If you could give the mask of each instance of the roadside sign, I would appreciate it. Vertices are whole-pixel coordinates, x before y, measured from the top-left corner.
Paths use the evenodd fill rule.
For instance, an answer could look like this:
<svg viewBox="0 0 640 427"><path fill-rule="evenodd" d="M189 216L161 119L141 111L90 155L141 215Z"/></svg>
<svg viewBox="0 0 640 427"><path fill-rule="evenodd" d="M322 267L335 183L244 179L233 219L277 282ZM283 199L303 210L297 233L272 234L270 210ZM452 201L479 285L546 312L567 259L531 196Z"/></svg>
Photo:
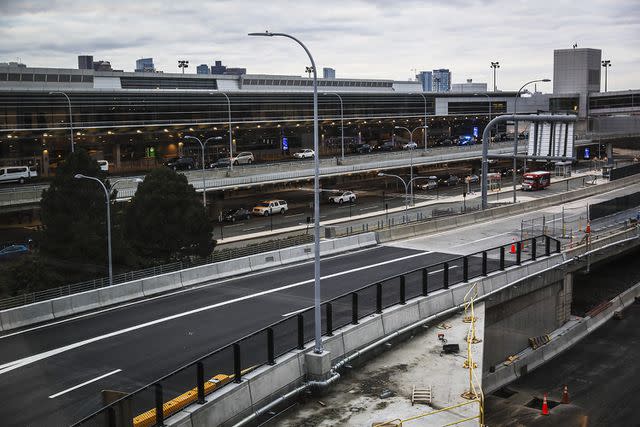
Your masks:
<svg viewBox="0 0 640 427"><path fill-rule="evenodd" d="M283 137L282 140L282 150L288 151L287 150L289 149L288 145L288 141L287 137Z"/></svg>

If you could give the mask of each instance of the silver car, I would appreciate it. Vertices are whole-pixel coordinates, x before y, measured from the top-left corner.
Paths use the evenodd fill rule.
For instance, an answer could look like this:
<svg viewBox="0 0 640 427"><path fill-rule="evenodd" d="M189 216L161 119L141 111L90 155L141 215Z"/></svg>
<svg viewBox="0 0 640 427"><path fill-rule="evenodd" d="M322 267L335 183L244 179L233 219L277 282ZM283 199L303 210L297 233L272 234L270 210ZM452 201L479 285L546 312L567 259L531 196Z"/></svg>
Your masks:
<svg viewBox="0 0 640 427"><path fill-rule="evenodd" d="M254 155L250 152L240 152L235 156L231 158L232 165L247 164L251 164L255 162Z"/></svg>

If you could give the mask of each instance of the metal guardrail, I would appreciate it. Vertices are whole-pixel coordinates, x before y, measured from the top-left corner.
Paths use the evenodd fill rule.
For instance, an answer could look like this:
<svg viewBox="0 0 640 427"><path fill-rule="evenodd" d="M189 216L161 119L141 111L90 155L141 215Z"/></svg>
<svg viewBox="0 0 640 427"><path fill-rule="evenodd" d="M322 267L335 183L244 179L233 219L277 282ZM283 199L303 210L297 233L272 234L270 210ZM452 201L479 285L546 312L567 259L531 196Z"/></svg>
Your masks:
<svg viewBox="0 0 640 427"><path fill-rule="evenodd" d="M163 425L164 419L182 409L181 405L172 405L170 409L164 404L196 386L199 404L205 402L205 379L221 372L233 372L234 382L239 383L245 370L267 364L274 365L277 358L294 349L303 350L313 335L314 310L310 308L279 321L209 353L193 361L117 400L77 422L72 426L107 426L112 427L131 426L131 423L123 424L118 421L132 419L133 415L146 412L151 408L156 408L151 425ZM380 314L387 308L430 293L442 289L516 265L560 252L561 246L559 241L548 236L542 235L522 241L424 266L369 284L326 301L320 306L324 313L321 327L324 336L331 336L335 330L350 324L358 324L360 320L375 313Z"/></svg>
<svg viewBox="0 0 640 427"><path fill-rule="evenodd" d="M286 248L312 242L314 236L305 234L282 239L264 242L240 248L223 249L215 251L209 257L188 261L181 261L113 275L113 285L155 276L184 269L208 264ZM65 296L109 286L109 277L102 277L93 280L71 284L54 288L6 298L0 300L0 310L8 309Z"/></svg>

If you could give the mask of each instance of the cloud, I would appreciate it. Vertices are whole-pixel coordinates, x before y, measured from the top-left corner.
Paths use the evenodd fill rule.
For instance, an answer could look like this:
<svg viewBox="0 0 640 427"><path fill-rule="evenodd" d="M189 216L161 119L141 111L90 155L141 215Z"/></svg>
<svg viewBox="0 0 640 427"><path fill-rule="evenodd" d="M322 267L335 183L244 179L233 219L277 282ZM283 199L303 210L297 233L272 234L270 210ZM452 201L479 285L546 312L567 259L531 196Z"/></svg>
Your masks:
<svg viewBox="0 0 640 427"><path fill-rule="evenodd" d="M110 60L115 68L133 70L136 58L153 57L158 69L177 73L177 59L189 59L193 73L197 64L222 60L226 65L246 67L250 73L288 74L303 75L308 61L303 51L290 40L247 37L248 32L269 30L294 34L310 48L319 67L328 66L337 69L337 76L405 80L415 74L411 69L451 68L455 83L470 79L492 83L491 61L501 61L497 85L504 90L517 88L526 79L552 76L553 49L568 48L576 42L581 47L600 48L613 65L610 71L609 84L612 89L637 88L640 38L640 3L620 0L585 0L578 6L574 0L540 0L536 2L508 0L405 0L398 2L383 0L321 1L200 1L193 0L134 2L123 0L100 1L52 0L0 1L0 62L19 58L29 66L76 67L78 54L93 54L96 59Z"/></svg>

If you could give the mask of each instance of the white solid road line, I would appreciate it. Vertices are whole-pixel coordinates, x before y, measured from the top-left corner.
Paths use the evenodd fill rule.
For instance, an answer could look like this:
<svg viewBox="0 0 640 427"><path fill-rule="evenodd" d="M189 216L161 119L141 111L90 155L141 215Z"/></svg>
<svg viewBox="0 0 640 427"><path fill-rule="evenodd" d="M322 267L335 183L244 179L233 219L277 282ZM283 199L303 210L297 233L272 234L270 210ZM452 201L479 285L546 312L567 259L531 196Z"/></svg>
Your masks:
<svg viewBox="0 0 640 427"><path fill-rule="evenodd" d="M122 369L118 369L85 382L57 393L49 396L50 399L52 399L62 395L79 388L107 377L122 371Z"/></svg>
<svg viewBox="0 0 640 427"><path fill-rule="evenodd" d="M490 239L493 239L499 236L511 234L516 234L519 232L515 231L511 231L507 232L501 233L498 234L483 238L475 240L470 242L452 246L452 248L455 248L474 244L478 242Z"/></svg>
<svg viewBox="0 0 640 427"><path fill-rule="evenodd" d="M0 365L0 375L16 369L50 357L96 342L155 325L220 307L293 288L313 283L314 278L252 294L251 294L173 315L140 324L91 338L78 342L44 352ZM424 251L419 253L357 268L321 277L321 279L328 279L388 264L425 255L430 251Z"/></svg>
<svg viewBox="0 0 640 427"><path fill-rule="evenodd" d="M291 315L297 314L312 308L314 307L312 306L304 308L298 310L283 314L282 317L287 317ZM435 270L428 273L429 275L438 273L443 271L445 269L438 269L440 270ZM459 267L455 265L451 266L450 266L449 270L451 270Z"/></svg>
<svg viewBox="0 0 640 427"><path fill-rule="evenodd" d="M167 298L208 287L215 286L240 279L237 277L229 277L229 278L213 280L202 284L193 286L163 295L159 295L102 309L98 311L82 314L60 320L55 321L0 336L0 340L14 336L53 326L78 320L84 318L98 315L128 307L153 301L158 299ZM380 248L378 246L361 249L356 251L323 257L322 261L338 258L347 255L352 255L357 253L368 252ZM313 259L270 269L267 272L274 272L293 268L313 263ZM248 278L262 275L266 271L259 271L242 275L241 278ZM0 368L8 366L8 364L0 366Z"/></svg>

